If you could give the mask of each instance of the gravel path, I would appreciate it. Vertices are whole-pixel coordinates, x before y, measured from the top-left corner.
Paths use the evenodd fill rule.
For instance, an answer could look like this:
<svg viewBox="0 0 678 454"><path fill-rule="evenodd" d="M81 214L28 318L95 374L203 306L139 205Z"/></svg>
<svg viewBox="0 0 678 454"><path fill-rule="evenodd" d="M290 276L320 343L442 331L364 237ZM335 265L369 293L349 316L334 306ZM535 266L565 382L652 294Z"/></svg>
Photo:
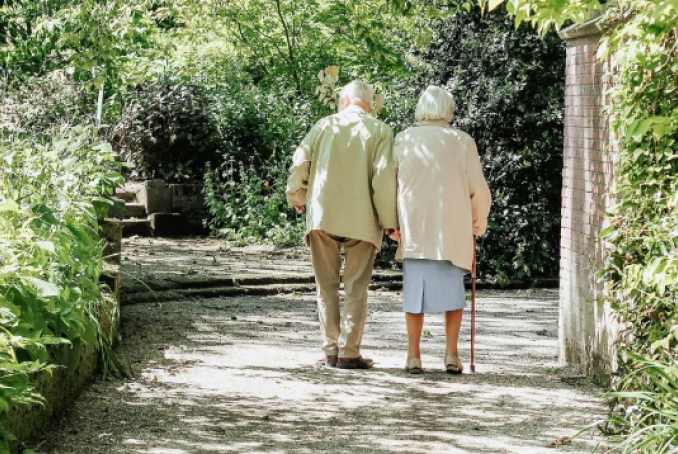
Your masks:
<svg viewBox="0 0 678 454"><path fill-rule="evenodd" d="M452 377L442 372L443 328L441 315L428 317L422 346L425 375L410 376L403 372L406 337L398 292L371 292L369 317L363 352L377 361L374 371L347 371L316 366L319 336L313 295L290 294L267 297L241 297L186 300L123 306L123 340L138 375L134 379L96 382L87 389L73 407L34 448L44 454L136 453L145 454L232 453L549 453L553 452L590 453L601 438L589 433L563 445L558 442L604 416L606 408L596 386L556 364L556 346L558 303L555 291L484 292L479 295L477 373ZM469 352L468 316L461 339L461 351ZM461 358L468 365L468 354Z"/></svg>

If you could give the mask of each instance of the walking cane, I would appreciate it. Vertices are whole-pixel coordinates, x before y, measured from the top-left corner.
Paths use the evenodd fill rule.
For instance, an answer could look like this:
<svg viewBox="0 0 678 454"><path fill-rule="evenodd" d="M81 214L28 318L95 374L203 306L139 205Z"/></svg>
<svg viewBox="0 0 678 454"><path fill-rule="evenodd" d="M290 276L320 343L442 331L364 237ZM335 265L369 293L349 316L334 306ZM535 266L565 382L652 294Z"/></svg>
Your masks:
<svg viewBox="0 0 678 454"><path fill-rule="evenodd" d="M473 255L472 274L471 303L472 301L471 326L471 360L470 369L472 373L475 373L475 365L474 358L475 350L474 346L475 342L475 316L476 308L475 310L476 292L476 237L474 234L473 239Z"/></svg>

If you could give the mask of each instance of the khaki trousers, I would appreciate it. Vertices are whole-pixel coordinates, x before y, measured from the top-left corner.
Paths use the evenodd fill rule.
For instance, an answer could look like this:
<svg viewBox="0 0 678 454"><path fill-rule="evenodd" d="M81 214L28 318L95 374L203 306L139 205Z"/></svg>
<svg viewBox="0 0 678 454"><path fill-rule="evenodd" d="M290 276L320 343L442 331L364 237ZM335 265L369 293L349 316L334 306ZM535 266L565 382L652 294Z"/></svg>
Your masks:
<svg viewBox="0 0 678 454"><path fill-rule="evenodd" d="M322 349L326 355L337 355L341 358L355 358L359 356L367 310L368 287L371 280L376 248L372 243L348 238L338 237L319 230L314 230L309 233L309 238L318 296L318 311L323 341ZM340 251L342 244L345 252L344 287L346 293L343 315L340 311L339 291L341 279L341 258Z"/></svg>

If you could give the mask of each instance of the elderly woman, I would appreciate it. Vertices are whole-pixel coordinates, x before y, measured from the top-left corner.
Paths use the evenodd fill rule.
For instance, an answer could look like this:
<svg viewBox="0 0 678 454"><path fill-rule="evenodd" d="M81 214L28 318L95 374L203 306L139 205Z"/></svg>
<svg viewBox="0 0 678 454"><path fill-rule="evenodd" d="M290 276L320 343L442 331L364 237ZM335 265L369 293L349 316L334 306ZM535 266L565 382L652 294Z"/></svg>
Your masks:
<svg viewBox="0 0 678 454"><path fill-rule="evenodd" d="M411 373L421 373L420 343L425 313L445 313L446 345L444 364L448 373L459 374L464 370L459 358L457 345L463 310L466 305L463 274L471 269L474 254L473 237L485 234L491 201L491 195L483 174L475 142L468 134L450 126L455 107L452 95L441 87L429 86L420 97L414 114L418 124L396 135L394 153L398 174L398 202L400 229L390 236L400 242L399 257L404 263L404 276L403 309L405 313L409 344L406 370Z"/></svg>

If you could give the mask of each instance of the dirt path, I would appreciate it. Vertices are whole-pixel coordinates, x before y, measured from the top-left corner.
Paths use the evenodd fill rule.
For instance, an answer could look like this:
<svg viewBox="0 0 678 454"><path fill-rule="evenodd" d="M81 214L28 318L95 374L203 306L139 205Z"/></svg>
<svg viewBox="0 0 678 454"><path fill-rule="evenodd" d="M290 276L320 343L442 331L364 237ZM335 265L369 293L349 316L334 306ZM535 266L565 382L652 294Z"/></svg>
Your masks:
<svg viewBox="0 0 678 454"><path fill-rule="evenodd" d="M319 356L317 324L313 294L296 294L183 300L123 307L123 339L138 375L135 379L94 383L35 449L44 454L134 453L147 454L230 453L545 453L558 452L589 453L600 440L587 434L569 444L551 449L548 445L605 416L604 402L597 396L602 390L556 365L557 295L554 291L530 292L482 292L479 302L477 375L449 376L442 372L443 330L441 316L429 317L423 342L425 375L411 377L403 372L405 333L398 292L372 292L364 352L378 363L373 371L346 371L315 366L315 359ZM464 324L461 347L465 353L469 349L468 317Z"/></svg>

